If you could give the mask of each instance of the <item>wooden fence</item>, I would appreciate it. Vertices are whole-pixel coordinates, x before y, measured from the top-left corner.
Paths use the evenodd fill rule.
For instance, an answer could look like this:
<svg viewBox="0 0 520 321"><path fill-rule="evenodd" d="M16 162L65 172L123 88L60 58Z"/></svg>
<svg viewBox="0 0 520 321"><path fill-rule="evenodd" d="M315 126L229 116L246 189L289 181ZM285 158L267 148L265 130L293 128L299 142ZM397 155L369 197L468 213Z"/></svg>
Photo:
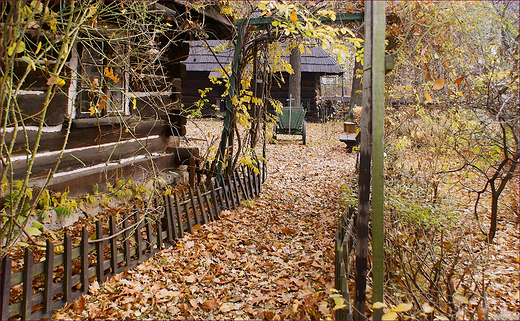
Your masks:
<svg viewBox="0 0 520 321"><path fill-rule="evenodd" d="M110 215L108 226L103 226L100 220L96 222L96 232L91 235L83 228L80 244L73 244L70 236L65 234L63 244L54 244L48 239L46 246L46 256L44 262L34 263L33 253L26 248L23 269L15 272L11 272L11 259L7 256L2 260L1 271L1 320L7 320L11 318L20 318L24 320L34 320L51 317L54 309L59 309L88 291L90 283L96 281L100 283L120 272L135 266L163 248L174 245L177 238L182 238L185 232L193 232L196 225L201 225L218 219L221 211L227 209L233 209L240 205L243 200L248 200L260 194L265 170L261 168L260 173L256 174L246 166L227 175L207 189L203 187L189 188L155 200L155 206L148 209L135 208L127 213L122 214L122 218L117 224L114 217ZM21 299L15 299L13 287L23 288ZM55 254L56 246L63 246L63 253ZM35 282L44 285L34 287Z"/></svg>
<svg viewBox="0 0 520 321"><path fill-rule="evenodd" d="M338 225L335 237L335 289L338 290L345 300L346 308L336 310L335 315L335 320L353 320L352 311L352 302L350 298L348 285L351 268L351 258L355 252L356 233L355 232L355 211L349 207L347 209L340 219Z"/></svg>

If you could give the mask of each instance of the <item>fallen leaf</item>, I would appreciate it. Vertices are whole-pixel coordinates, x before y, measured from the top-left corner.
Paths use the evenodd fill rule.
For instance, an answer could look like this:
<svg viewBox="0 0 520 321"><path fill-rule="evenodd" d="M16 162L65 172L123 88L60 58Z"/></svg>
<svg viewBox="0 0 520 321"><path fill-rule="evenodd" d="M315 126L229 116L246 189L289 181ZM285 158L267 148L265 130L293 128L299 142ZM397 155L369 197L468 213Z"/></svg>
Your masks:
<svg viewBox="0 0 520 321"><path fill-rule="evenodd" d="M318 306L318 311L324 315L330 314L330 310L328 306L328 302L326 301L321 301L319 305Z"/></svg>
<svg viewBox="0 0 520 321"><path fill-rule="evenodd" d="M178 291L173 291L165 289L162 289L155 294L156 299L161 300L159 299L171 297L170 298L181 296L180 295L182 294Z"/></svg>
<svg viewBox="0 0 520 321"><path fill-rule="evenodd" d="M232 310L233 310L233 305L228 303L223 304L219 309L221 313L222 311L223 313L228 312Z"/></svg>
<svg viewBox="0 0 520 321"><path fill-rule="evenodd" d="M458 295L454 295L453 299L460 303L464 304L468 304L469 302L469 301L466 297Z"/></svg>
<svg viewBox="0 0 520 321"><path fill-rule="evenodd" d="M96 281L92 282L89 286L89 291L92 295L96 295L100 288L98 281Z"/></svg>
<svg viewBox="0 0 520 321"><path fill-rule="evenodd" d="M375 302L372 307L372 309L379 309L387 307L385 303L379 302Z"/></svg>
<svg viewBox="0 0 520 321"><path fill-rule="evenodd" d="M227 250L225 250L225 254L228 259L232 260L236 259L236 255L232 252Z"/></svg>
<svg viewBox="0 0 520 321"><path fill-rule="evenodd" d="M203 309L210 310L210 311L216 309L214 308L218 306L218 303L214 300L208 300L201 305Z"/></svg>
<svg viewBox="0 0 520 321"><path fill-rule="evenodd" d="M260 295L255 298L249 299L248 302L249 303L252 305L254 305L266 300L270 298L270 296Z"/></svg>
<svg viewBox="0 0 520 321"><path fill-rule="evenodd" d="M433 85L432 89L435 90L439 90L443 88L444 88L446 80L444 79L438 79L438 81L437 79Z"/></svg>
<svg viewBox="0 0 520 321"><path fill-rule="evenodd" d="M283 234L295 234L295 230L294 230L290 228L282 228L281 230Z"/></svg>
<svg viewBox="0 0 520 321"><path fill-rule="evenodd" d="M194 283L196 280L196 276L193 274L185 278L185 282L188 283Z"/></svg>
<svg viewBox="0 0 520 321"><path fill-rule="evenodd" d="M403 312L408 311L413 308L413 304L409 303L404 303L400 304L391 310L393 310L395 312Z"/></svg>
<svg viewBox="0 0 520 321"><path fill-rule="evenodd" d="M429 303L425 302L422 306L424 312L428 314L430 314L434 312L434 308L433 307L429 305Z"/></svg>
<svg viewBox="0 0 520 321"><path fill-rule="evenodd" d="M174 306L169 306L167 309L167 310L170 314L174 315L180 312L180 309L178 307Z"/></svg>
<svg viewBox="0 0 520 321"><path fill-rule="evenodd" d="M430 95L426 92L427 93L424 93L425 98L426 98L429 103L432 103L432 99Z"/></svg>
<svg viewBox="0 0 520 321"><path fill-rule="evenodd" d="M393 311L386 313L381 317L381 320L396 320L398 317L397 313Z"/></svg>

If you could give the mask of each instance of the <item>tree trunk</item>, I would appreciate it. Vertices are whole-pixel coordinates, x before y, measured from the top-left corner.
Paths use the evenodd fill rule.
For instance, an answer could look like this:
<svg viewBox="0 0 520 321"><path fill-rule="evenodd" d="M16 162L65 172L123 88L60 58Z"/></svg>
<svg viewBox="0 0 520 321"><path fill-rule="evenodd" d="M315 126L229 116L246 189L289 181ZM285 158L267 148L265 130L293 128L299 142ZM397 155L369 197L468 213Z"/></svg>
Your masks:
<svg viewBox="0 0 520 321"><path fill-rule="evenodd" d="M293 101L290 103L294 107L301 107L301 54L298 45L291 52L290 59L290 63L293 69L294 73L295 74L289 75L289 92L290 96L288 98L292 97Z"/></svg>

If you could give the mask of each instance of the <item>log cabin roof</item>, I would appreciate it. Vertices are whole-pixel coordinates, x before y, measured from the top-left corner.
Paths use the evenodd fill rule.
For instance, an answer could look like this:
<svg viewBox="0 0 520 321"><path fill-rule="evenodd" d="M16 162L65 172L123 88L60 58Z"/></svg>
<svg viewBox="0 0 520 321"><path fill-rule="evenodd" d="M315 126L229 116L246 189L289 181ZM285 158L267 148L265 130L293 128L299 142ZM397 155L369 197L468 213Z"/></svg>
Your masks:
<svg viewBox="0 0 520 321"><path fill-rule="evenodd" d="M189 57L181 63L186 64L186 71L209 71L211 76L218 76L221 74L215 71L222 66L228 66L232 62L234 47L230 46L224 50L216 53L216 56L205 46L203 41L189 41L190 45ZM301 56L301 69L302 73L339 74L344 73L341 68L330 55L321 48L314 46L309 48L311 52L310 55L306 49ZM219 45L228 42L220 40L208 40L207 44L213 48ZM284 56L283 59L289 63L289 56ZM285 48L286 44L281 44Z"/></svg>

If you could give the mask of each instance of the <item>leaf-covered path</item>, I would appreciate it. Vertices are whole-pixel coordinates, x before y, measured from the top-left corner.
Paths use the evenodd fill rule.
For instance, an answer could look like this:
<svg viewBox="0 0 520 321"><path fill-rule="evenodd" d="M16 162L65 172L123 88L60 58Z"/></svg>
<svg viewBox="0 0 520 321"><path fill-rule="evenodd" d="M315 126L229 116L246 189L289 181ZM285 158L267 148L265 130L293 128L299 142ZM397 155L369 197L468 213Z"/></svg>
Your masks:
<svg viewBox="0 0 520 321"><path fill-rule="evenodd" d="M353 174L355 159L338 140L339 128L323 124L308 124L308 146L302 146L295 136L283 136L279 145L268 145L268 177L261 196L233 211L222 211L220 220L203 226L192 234L188 234L173 248L166 249L135 268L118 275L101 286L94 283L88 294L53 316L59 319L244 319L321 319L331 317L332 309L328 299L334 278L334 237L336 221L345 206L341 200L342 186L347 176ZM212 124L201 122L199 126Z"/></svg>

